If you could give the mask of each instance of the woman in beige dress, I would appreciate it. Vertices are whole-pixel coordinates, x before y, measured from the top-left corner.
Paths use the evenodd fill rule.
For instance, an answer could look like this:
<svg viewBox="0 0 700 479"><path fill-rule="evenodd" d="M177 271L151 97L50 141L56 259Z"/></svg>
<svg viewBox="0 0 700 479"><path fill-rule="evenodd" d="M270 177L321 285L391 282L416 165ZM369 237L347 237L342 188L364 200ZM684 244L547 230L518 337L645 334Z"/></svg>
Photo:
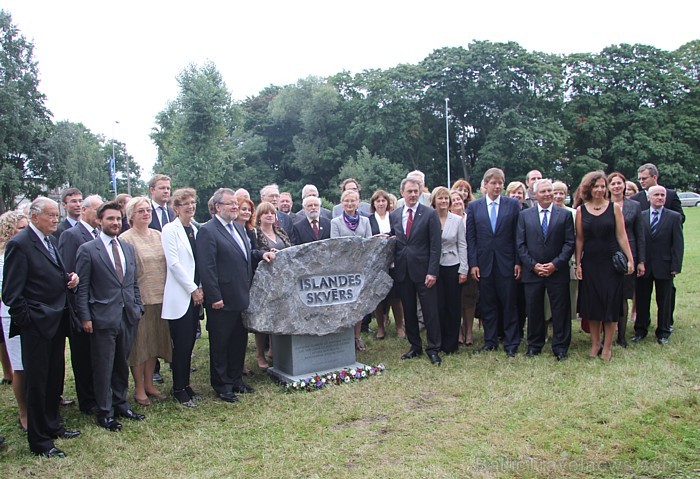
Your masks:
<svg viewBox="0 0 700 479"><path fill-rule="evenodd" d="M151 221L151 201L145 197L135 197L127 203L126 214L131 228L120 235L120 239L132 245L135 251L137 267L137 282L145 309L143 317L139 322L133 346L128 361L135 383L134 400L142 406L150 405L149 396L162 400L167 397L155 388L152 380L157 357L170 363L172 354L171 341L167 323L161 320L161 314L166 275L166 261L161 241L161 233L148 227Z"/></svg>

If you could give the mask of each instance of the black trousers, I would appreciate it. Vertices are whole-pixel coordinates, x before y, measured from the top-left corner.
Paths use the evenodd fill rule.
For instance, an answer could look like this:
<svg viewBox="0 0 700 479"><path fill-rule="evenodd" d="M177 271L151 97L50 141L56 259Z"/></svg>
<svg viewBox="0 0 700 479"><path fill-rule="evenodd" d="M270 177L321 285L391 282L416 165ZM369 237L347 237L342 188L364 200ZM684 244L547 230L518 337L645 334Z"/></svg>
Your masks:
<svg viewBox="0 0 700 479"><path fill-rule="evenodd" d="M519 330L519 320L517 308L517 283L512 275L504 276L493 274L488 277L481 276L479 283L479 300L484 331L485 346L494 348L498 348L498 329L499 311L502 315L503 323L504 344L506 351L516 351L521 341L521 334Z"/></svg>
<svg viewBox="0 0 700 479"><path fill-rule="evenodd" d="M440 324L441 336L441 349L446 353L457 352L459 345L459 332L461 321L461 284L459 284L459 264L451 266L440 266L440 274L436 283L438 300L438 315Z"/></svg>
<svg viewBox="0 0 700 479"><path fill-rule="evenodd" d="M124 413L130 408L127 398L129 378L128 358L135 338L136 326L128 325L124 316L118 328L94 329L91 335L91 351L93 367L93 379L95 398L99 410L97 414L98 419L113 417L115 412Z"/></svg>
<svg viewBox="0 0 700 479"><path fill-rule="evenodd" d="M431 288L427 288L424 282L414 283L407 275L404 280L398 283L400 297L404 311L404 319L407 338L413 349L423 350L418 321L417 310L417 303L419 299L423 316L427 342L426 352L437 353L441 350L441 336L437 302L437 289L435 285Z"/></svg>
<svg viewBox="0 0 700 479"><path fill-rule="evenodd" d="M52 436L61 435L65 430L62 425L62 420L59 414L59 399L63 385L63 381L65 370L65 335L59 333L53 338L48 340L36 335L22 333L20 337L22 352L22 360L25 372L27 412L27 434L30 450L35 453L40 453L50 450L54 445Z"/></svg>
<svg viewBox="0 0 700 479"><path fill-rule="evenodd" d="M652 274L646 277L636 279L636 292L637 318L635 322L635 335L643 337L647 336L650 323L650 310L652 290L656 287L657 319L657 327L655 333L657 338L668 338L671 333L670 329L674 307L674 292L673 279L655 279Z"/></svg>
<svg viewBox="0 0 700 479"><path fill-rule="evenodd" d="M81 411L88 413L96 404L94 392L90 337L88 333L71 330L69 336L69 340L71 355L71 363L74 375L76 391L79 407Z"/></svg>
<svg viewBox="0 0 700 479"><path fill-rule="evenodd" d="M190 385L191 357L195 342L198 320L198 315L195 314L195 308L192 299L187 311L184 316L176 320L170 320L168 321L172 344L172 362L171 362L173 381L173 389L177 391L181 390Z"/></svg>
<svg viewBox="0 0 700 479"><path fill-rule="evenodd" d="M571 339L571 308L569 290L569 281L563 282L550 282L546 281L523 283L525 293L528 324L528 333L527 337L528 349L539 353L545 345L547 327L544 312L544 303L545 293L549 296L551 308L553 331L552 350L554 354L567 354Z"/></svg>
<svg viewBox="0 0 700 479"><path fill-rule="evenodd" d="M242 383L242 372L244 364L246 347L248 340L248 331L243 325L240 311L217 310L212 308L207 308L207 328L209 332L210 352L210 382L213 389L219 394L232 392L233 387Z"/></svg>

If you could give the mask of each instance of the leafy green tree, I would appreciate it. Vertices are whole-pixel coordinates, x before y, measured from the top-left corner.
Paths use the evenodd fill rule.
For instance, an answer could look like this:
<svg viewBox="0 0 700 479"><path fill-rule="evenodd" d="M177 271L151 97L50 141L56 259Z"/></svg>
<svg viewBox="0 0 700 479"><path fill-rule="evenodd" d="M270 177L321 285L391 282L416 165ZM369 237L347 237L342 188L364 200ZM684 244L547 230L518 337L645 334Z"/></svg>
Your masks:
<svg viewBox="0 0 700 479"><path fill-rule="evenodd" d="M336 179L336 185L346 178L356 178L362 186L364 200L369 199L375 190L384 189L390 192L398 192L401 180L406 176L405 168L399 164L393 163L386 158L377 155L373 155L366 147L362 147L362 149L358 150L355 157L350 159L342 166Z"/></svg>
<svg viewBox="0 0 700 479"><path fill-rule="evenodd" d="M31 198L57 185L59 180L49 159L42 147L51 124L50 113L45 106L45 95L39 91L38 67L33 58L33 44L26 39L12 22L11 15L4 10L0 10L0 212L15 208L18 199L24 197Z"/></svg>

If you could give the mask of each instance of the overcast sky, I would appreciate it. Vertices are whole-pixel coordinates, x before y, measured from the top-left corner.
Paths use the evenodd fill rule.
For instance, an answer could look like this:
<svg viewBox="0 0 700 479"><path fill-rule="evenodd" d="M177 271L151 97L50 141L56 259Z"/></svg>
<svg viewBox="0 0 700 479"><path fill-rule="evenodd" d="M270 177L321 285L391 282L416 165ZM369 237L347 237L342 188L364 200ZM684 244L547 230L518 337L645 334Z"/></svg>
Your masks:
<svg viewBox="0 0 700 479"><path fill-rule="evenodd" d="M643 43L671 51L692 40L700 38L700 2L688 0L644 1L591 0L584 2L538 1L483 1L433 0L426 2L367 0L343 1L319 0L237 2L200 0L195 2L149 0L95 1L3 0L0 7L10 12L21 32L35 44L35 59L39 63L41 86L55 121L66 120L81 122L94 132L125 141L128 150L143 167L145 177L149 177L157 152L149 138L155 115L178 94L176 76L189 63L215 62L235 100L242 100L269 85L287 85L310 75L326 76L345 70L355 73L372 68L388 68L401 63L418 63L436 48L466 46L473 40L516 41L525 49L556 53L597 52L614 43Z"/></svg>

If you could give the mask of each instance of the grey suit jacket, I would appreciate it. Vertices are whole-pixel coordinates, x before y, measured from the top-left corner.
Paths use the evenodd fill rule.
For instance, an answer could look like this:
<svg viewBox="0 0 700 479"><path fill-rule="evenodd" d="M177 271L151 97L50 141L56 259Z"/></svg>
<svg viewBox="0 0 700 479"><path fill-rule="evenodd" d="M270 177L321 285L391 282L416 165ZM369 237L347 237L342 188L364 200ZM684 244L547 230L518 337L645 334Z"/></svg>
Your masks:
<svg viewBox="0 0 700 479"><path fill-rule="evenodd" d="M340 216L331 220L331 229L330 236L331 238L346 237L350 237L354 236L359 237L368 238L372 236L371 228L368 217L362 216L359 217L360 221L355 231L348 228L344 221L342 216Z"/></svg>
<svg viewBox="0 0 700 479"><path fill-rule="evenodd" d="M442 231L441 257L440 262L441 266L452 266L459 263L459 274L469 275L466 235L466 230L465 225L460 217L452 213L448 212L447 218L443 226Z"/></svg>
<svg viewBox="0 0 700 479"><path fill-rule="evenodd" d="M78 248L76 268L80 279L77 302L78 315L81 322L92 321L94 329L107 329L119 327L124 315L128 324L134 326L140 319L144 309L141 300L140 293L136 280L136 262L134 249L131 245L118 240L124 254L126 266L122 283L118 280L115 268L100 237L83 244Z"/></svg>

